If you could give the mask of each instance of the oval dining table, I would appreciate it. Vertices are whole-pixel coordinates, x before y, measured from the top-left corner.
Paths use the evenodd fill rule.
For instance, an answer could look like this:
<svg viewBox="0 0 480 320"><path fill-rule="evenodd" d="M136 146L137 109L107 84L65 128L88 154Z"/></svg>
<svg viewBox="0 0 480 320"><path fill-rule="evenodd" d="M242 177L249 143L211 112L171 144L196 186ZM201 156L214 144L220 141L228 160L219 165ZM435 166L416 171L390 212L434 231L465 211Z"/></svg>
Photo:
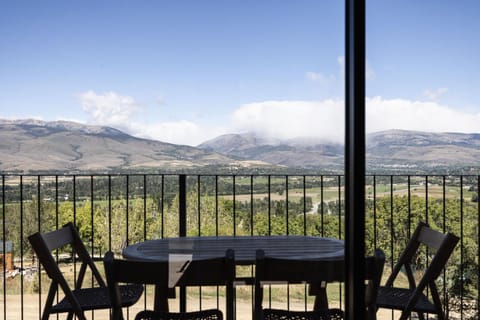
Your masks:
<svg viewBox="0 0 480 320"><path fill-rule="evenodd" d="M125 247L122 254L125 259L148 261L177 261L199 260L213 258L224 257L226 249L233 249L235 254L235 264L240 265L254 265L258 248L264 251L266 256L272 257L304 260L313 259L343 259L344 253L344 244L343 240L313 236L223 236L209 237L182 237L148 240ZM315 309L328 307L325 288L310 288L310 294L315 294ZM155 309L168 309L168 297L160 297L155 293ZM169 287L175 288L175 279L169 281Z"/></svg>

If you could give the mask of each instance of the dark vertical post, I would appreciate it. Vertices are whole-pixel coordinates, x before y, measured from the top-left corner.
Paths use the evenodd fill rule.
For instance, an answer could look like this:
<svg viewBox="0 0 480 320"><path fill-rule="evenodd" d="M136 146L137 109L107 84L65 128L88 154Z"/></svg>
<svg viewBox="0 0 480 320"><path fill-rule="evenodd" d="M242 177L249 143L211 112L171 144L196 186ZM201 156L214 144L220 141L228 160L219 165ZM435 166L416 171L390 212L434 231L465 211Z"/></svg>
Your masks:
<svg viewBox="0 0 480 320"><path fill-rule="evenodd" d="M179 236L181 237L185 237L186 235L186 216L187 218L186 209L186 175L179 175Z"/></svg>
<svg viewBox="0 0 480 320"><path fill-rule="evenodd" d="M365 319L365 289L364 285L365 263L365 175L365 0L346 0L346 33L345 94L345 182L345 248L346 280L345 293L346 319Z"/></svg>
<svg viewBox="0 0 480 320"><path fill-rule="evenodd" d="M183 175L179 175L179 233L180 237L185 237L187 232L186 229L187 222L186 203L186 175L181 174ZM180 287L180 312L186 312L186 287Z"/></svg>

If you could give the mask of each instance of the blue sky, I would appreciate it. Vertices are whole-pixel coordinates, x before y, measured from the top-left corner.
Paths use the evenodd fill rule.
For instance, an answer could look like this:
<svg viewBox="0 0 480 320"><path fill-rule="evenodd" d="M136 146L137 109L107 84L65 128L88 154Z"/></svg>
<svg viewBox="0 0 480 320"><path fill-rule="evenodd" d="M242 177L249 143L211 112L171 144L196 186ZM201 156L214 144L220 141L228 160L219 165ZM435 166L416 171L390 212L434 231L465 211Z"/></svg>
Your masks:
<svg viewBox="0 0 480 320"><path fill-rule="evenodd" d="M35 118L46 120L66 119L89 124L113 126L135 135L175 143L195 145L220 134L253 131L274 138L289 138L308 136L337 141L343 140L344 0L263 1L189 0L93 1L5 1L0 1L0 118L14 119ZM480 102L478 96L480 81L479 1L427 0L407 0L399 1L371 0L367 3L367 125L369 132L393 128L432 131L480 132Z"/></svg>

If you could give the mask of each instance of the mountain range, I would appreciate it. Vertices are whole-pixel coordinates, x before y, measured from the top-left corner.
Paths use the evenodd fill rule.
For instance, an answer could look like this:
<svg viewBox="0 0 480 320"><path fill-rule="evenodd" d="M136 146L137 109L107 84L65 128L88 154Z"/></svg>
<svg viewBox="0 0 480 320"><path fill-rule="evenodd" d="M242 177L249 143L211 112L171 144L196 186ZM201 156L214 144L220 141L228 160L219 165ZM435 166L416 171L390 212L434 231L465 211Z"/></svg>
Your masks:
<svg viewBox="0 0 480 320"><path fill-rule="evenodd" d="M211 166L248 168L252 166L271 166L257 161L240 161L221 154L183 145L178 145L134 137L111 127L82 125L74 122L62 121L47 122L36 120L0 120L0 172L93 172L97 173L108 172L138 171L153 170L168 172L194 171L200 168Z"/></svg>
<svg viewBox="0 0 480 320"><path fill-rule="evenodd" d="M16 172L27 173L50 172L70 173L87 172L99 173L106 172L193 172L197 173L204 172L216 173L238 171L252 172L252 170L267 172L304 171L309 172L342 171L344 147L341 143L331 143L312 138L302 138L287 140L268 140L252 133L223 135L203 143L195 147L173 144L134 137L111 127L86 125L65 121L48 122L37 120L0 120L0 172ZM367 169L372 172L423 172L428 171L440 173L455 171L470 172L477 169L480 162L480 134L446 133L438 133L398 130L390 130L367 135Z"/></svg>

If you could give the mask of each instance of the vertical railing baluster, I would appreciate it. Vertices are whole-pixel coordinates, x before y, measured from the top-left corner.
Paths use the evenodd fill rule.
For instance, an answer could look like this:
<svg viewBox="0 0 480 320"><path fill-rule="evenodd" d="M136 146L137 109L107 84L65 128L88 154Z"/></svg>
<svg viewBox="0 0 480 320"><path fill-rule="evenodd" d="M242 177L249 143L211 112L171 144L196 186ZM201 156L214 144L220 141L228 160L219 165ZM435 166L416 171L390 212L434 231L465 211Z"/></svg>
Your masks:
<svg viewBox="0 0 480 320"><path fill-rule="evenodd" d="M268 187L267 189L268 193L268 206L267 210L268 216L268 234L270 237L271 233L271 175L268 175L268 179L267 183Z"/></svg>
<svg viewBox="0 0 480 320"><path fill-rule="evenodd" d="M321 218L321 236L324 237L324 177L322 174L320 177L320 194Z"/></svg>
<svg viewBox="0 0 480 320"><path fill-rule="evenodd" d="M111 189L112 185L111 176L109 173L108 178L108 224L108 228L109 232L108 233L108 250L112 250L112 235L111 237L112 229L112 191Z"/></svg>
<svg viewBox="0 0 480 320"><path fill-rule="evenodd" d="M215 232L217 237L219 234L219 219L218 194L219 196L218 187L218 175L215 175Z"/></svg>
<svg viewBox="0 0 480 320"><path fill-rule="evenodd" d="M272 235L271 234L271 175L268 175L268 179L267 181L268 189L267 187L268 193L268 207L267 211L268 215L268 236ZM271 307L272 301L271 286L269 286L269 307Z"/></svg>
<svg viewBox="0 0 480 320"><path fill-rule="evenodd" d="M147 218L147 176L145 173L143 176L143 241L146 241L147 237L147 222L146 224ZM147 306L147 294L144 294L143 305L145 310ZM147 289L145 285L144 287L145 293Z"/></svg>
<svg viewBox="0 0 480 320"><path fill-rule="evenodd" d="M425 178L425 221L428 225L429 221L429 206L428 202L429 196L428 198L429 182L428 175L426 175Z"/></svg>
<svg viewBox="0 0 480 320"><path fill-rule="evenodd" d="M200 213L201 207L201 196L200 194L201 190L200 175L197 175L197 224L198 222L197 227L198 228L197 232L197 236L201 236L201 211ZM200 287L198 288L199 292L199 307L201 311L202 309L202 288ZM218 299L218 293L217 295L217 301Z"/></svg>
<svg viewBox="0 0 480 320"><path fill-rule="evenodd" d="M391 257L390 260L391 268L393 271L394 261L394 236L393 238L394 232L394 227L393 212L394 208L393 201L394 201L393 196L393 177L394 176L390 175L390 253ZM393 309L391 312L392 318L393 320Z"/></svg>
<svg viewBox="0 0 480 320"><path fill-rule="evenodd" d="M254 232L254 184L253 175L250 175L250 235L253 236Z"/></svg>
<svg viewBox="0 0 480 320"><path fill-rule="evenodd" d="M181 174L183 175L179 175L179 237L185 237L187 233L186 222L187 224L186 201L186 175ZM180 312L186 312L186 291L184 286L181 286L179 292L180 290Z"/></svg>
<svg viewBox="0 0 480 320"><path fill-rule="evenodd" d="M200 175L198 175L197 178L197 210L198 228L198 236L201 236L201 193L201 186Z"/></svg>
<svg viewBox="0 0 480 320"><path fill-rule="evenodd" d="M253 175L250 175L250 236L254 236L254 195L254 184ZM252 287L251 285L250 292L252 298L253 300L254 294L253 285ZM252 279L254 277L253 272L253 268L249 268L251 273L250 275Z"/></svg>
<svg viewBox="0 0 480 320"><path fill-rule="evenodd" d="M24 214L23 195L23 176L20 176L20 247L21 265L21 269L24 270L24 255L23 236L24 238L23 232L24 234L23 227ZM21 291L21 319L23 320L24 318L24 277L22 272L20 275L21 288L20 293ZM40 273L40 268L37 268L38 272Z"/></svg>
<svg viewBox="0 0 480 320"><path fill-rule="evenodd" d="M285 217L286 231L286 235L289 235L289 182L288 175L286 175L285 178Z"/></svg>
<svg viewBox="0 0 480 320"><path fill-rule="evenodd" d="M390 175L390 265L392 270L393 270L394 262L394 242L393 237L394 231L393 210L394 210L393 199L393 190L392 192L393 186L393 177L394 176ZM394 312L395 311L391 310L391 319L395 318L394 317Z"/></svg>
<svg viewBox="0 0 480 320"><path fill-rule="evenodd" d="M95 258L94 241L95 236L94 229L94 222L95 224L94 217L94 179L93 175L91 175L89 181L90 179L90 224L91 240L90 238L91 252L92 258ZM90 278L91 278L91 285L93 288L94 284L94 277L93 272ZM96 318L95 317L95 313L92 309L91 314L92 319ZM101 257L101 255L98 256Z"/></svg>
<svg viewBox="0 0 480 320"><path fill-rule="evenodd" d="M76 175L73 175L73 223L76 228L77 226L77 221L76 223L77 218L77 214L76 207L77 209L76 201L77 197L76 192ZM74 281L74 285L76 289L77 287L77 280L76 282L77 276L76 255L73 251L72 253L72 258L73 264L74 278L73 276Z"/></svg>
<svg viewBox="0 0 480 320"><path fill-rule="evenodd" d="M128 247L129 243L129 204L130 206L129 199L130 198L129 191L130 191L129 188L130 178L129 180L130 175L127 174L126 177L126 190L125 188L126 196L126 208L125 212L126 216L126 244Z"/></svg>
<svg viewBox="0 0 480 320"><path fill-rule="evenodd" d="M306 226L306 189L306 177L307 176L303 175L303 235L306 235L307 232L306 231L307 227ZM312 200L312 206L313 204L313 198Z"/></svg>
<svg viewBox="0 0 480 320"><path fill-rule="evenodd" d="M59 230L59 194L58 190L59 186L58 175L56 175L55 178L55 230ZM56 250L55 253L55 259L57 264L58 264L59 256L58 250ZM57 293L56 298L56 303L60 302L59 301L59 296ZM57 320L59 319L59 315L57 313ZM41 315L41 310L40 313Z"/></svg>
<svg viewBox="0 0 480 320"><path fill-rule="evenodd" d="M464 230L463 227L464 209L463 204L464 200L463 191L463 176L460 176L460 256L461 260L460 267L460 273L462 276L460 279L461 286L460 289L460 316L461 320L463 320L464 314L463 308L464 294L464 276L463 278L464 272L464 239L463 234Z"/></svg>
<svg viewBox="0 0 480 320"><path fill-rule="evenodd" d="M338 230L338 238L342 240L342 225L341 221L342 213L342 193L341 195L342 185L341 176L339 175L337 176L338 180ZM339 307L341 307L343 303L343 298L344 296L342 290L342 286L343 285L339 284Z"/></svg>
<svg viewBox="0 0 480 320"><path fill-rule="evenodd" d="M285 219L286 227L286 235L289 235L289 177L287 174L285 177L285 211L286 221ZM287 310L290 310L290 286L291 285L287 284Z"/></svg>
<svg viewBox="0 0 480 320"><path fill-rule="evenodd" d="M378 234L377 227L377 216L376 197L376 177L374 174L372 185L373 183L372 189L373 187L372 193L373 191L373 209L374 227L374 248L377 248L377 232Z"/></svg>
<svg viewBox="0 0 480 320"><path fill-rule="evenodd" d="M181 174L183 175L179 175L179 236L181 237L185 237L187 233L187 226L186 228L187 223L186 202L186 175Z"/></svg>
<svg viewBox="0 0 480 320"><path fill-rule="evenodd" d="M338 235L339 239L342 239L342 232L341 234L342 228L341 222L342 210L342 205L341 188L342 190L341 181L341 176L339 175L337 176L338 182L337 188L338 196Z"/></svg>
<svg viewBox="0 0 480 320"><path fill-rule="evenodd" d="M408 193L407 197L408 207L408 212L407 229L407 235L409 239L411 236L411 178L409 174L407 180Z"/></svg>
<svg viewBox="0 0 480 320"><path fill-rule="evenodd" d="M477 177L477 200L476 198L477 204L477 294L476 307L477 315L479 315L480 313L480 175L478 176Z"/></svg>
<svg viewBox="0 0 480 320"><path fill-rule="evenodd" d="M2 237L3 241L2 245L3 253L6 254L6 239L7 241L6 232L6 211L5 204L6 206L5 195L5 179L6 179L5 175L2 175ZM3 319L6 320L7 313L6 304L7 306L6 299L7 290L6 287L6 259L2 259L3 275L3 312L4 314Z"/></svg>
<svg viewBox="0 0 480 320"><path fill-rule="evenodd" d="M94 225L95 221L94 216L94 178L92 174L90 177L90 218L91 224L90 228L91 234L91 242L90 240L91 245L91 249L92 257L96 256L95 255L94 244L95 233L94 232ZM92 286L93 284L93 274L92 276Z"/></svg>
<svg viewBox="0 0 480 320"><path fill-rule="evenodd" d="M161 208L160 206L161 212L161 238L163 238L166 236L164 235L165 229L165 219L164 215L165 197L165 187L164 189L165 183L165 177L162 173L161 178Z"/></svg>
<svg viewBox="0 0 480 320"><path fill-rule="evenodd" d="M215 175L214 177L215 187L214 185L215 190L214 194L215 200L215 235L218 236L219 234L219 218L218 213L219 215L218 200L218 175ZM217 300L216 305L218 309L219 307L219 289L217 286Z"/></svg>
<svg viewBox="0 0 480 320"><path fill-rule="evenodd" d="M37 177L37 231L41 233L41 179L39 174ZM41 313L41 308L42 302L41 304L42 299L41 298L42 288L41 273L39 273L38 276L38 311L40 315ZM40 266L39 261L38 263L38 269Z"/></svg>
<svg viewBox="0 0 480 320"><path fill-rule="evenodd" d="M144 242L147 238L147 222L146 224L147 218L147 175L144 174L143 177L143 240Z"/></svg>
<svg viewBox="0 0 480 320"><path fill-rule="evenodd" d="M303 235L306 236L307 234L307 229L306 225L307 221L306 204L306 177L307 176L303 175ZM307 289L307 285L304 285L304 310L307 310L307 293L308 295ZM312 199L312 207L313 205L313 197Z"/></svg>
<svg viewBox="0 0 480 320"><path fill-rule="evenodd" d="M236 176L235 174L233 175L232 184L233 202L233 236L236 236Z"/></svg>
<svg viewBox="0 0 480 320"><path fill-rule="evenodd" d="M442 177L442 207L443 227L443 233L447 232L446 231L446 178L444 174ZM447 298L446 273L446 268L444 268L443 273L443 297L445 302L448 302ZM444 311L448 318L448 303L444 303Z"/></svg>

